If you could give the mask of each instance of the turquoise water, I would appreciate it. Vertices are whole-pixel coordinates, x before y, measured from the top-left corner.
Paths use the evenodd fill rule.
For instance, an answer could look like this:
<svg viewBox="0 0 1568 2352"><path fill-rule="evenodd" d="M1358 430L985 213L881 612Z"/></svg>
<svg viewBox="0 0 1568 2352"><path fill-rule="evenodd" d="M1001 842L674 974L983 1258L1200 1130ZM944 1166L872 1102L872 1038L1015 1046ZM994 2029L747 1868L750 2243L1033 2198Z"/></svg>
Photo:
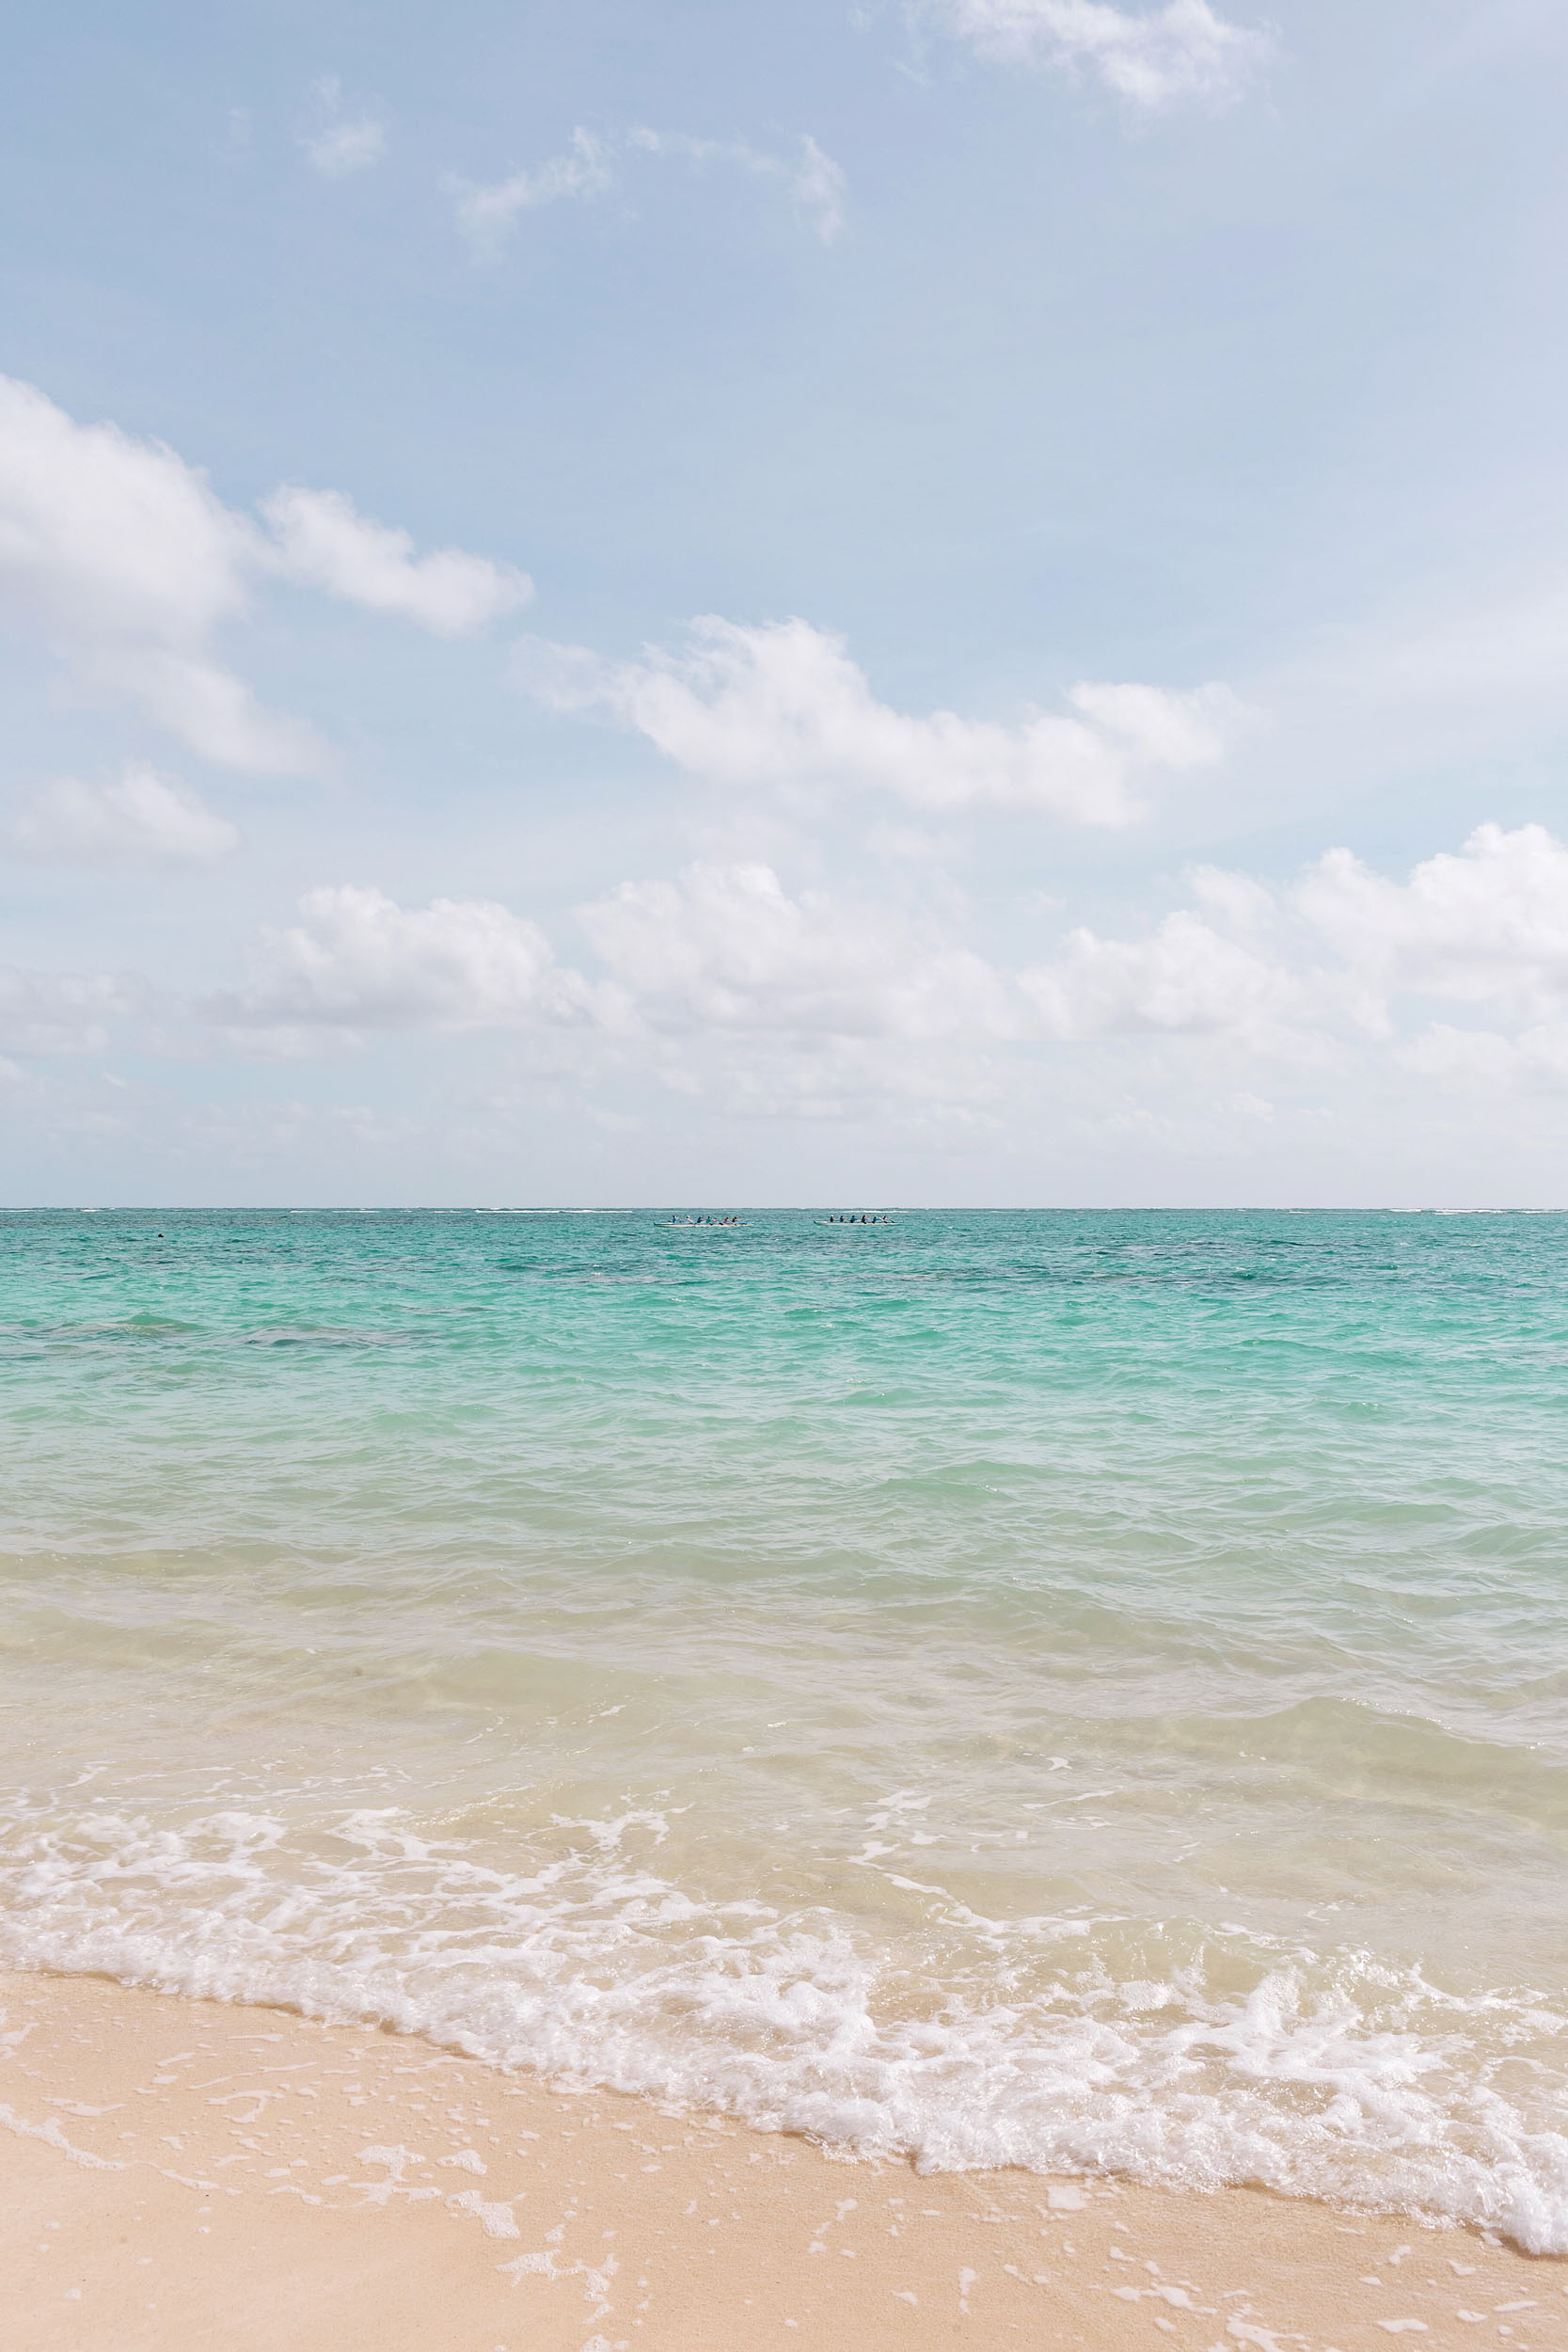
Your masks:
<svg viewBox="0 0 1568 2352"><path fill-rule="evenodd" d="M657 1213L1 1215L0 1731L8 1797L0 1850L0 1957L416 2026L499 2062L659 2092L940 2168L1011 2161L1206 2185L1227 2180L1487 2221L1534 2249L1568 2249L1568 1216L918 1212L873 1229L770 1211L736 1229L670 1228Z"/></svg>

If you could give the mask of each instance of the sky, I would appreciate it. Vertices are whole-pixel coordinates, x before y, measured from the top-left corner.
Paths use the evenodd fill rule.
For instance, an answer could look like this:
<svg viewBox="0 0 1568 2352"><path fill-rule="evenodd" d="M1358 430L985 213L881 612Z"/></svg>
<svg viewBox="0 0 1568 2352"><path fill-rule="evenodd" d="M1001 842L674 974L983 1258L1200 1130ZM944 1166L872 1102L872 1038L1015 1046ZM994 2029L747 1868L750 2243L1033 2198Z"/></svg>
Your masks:
<svg viewBox="0 0 1568 2352"><path fill-rule="evenodd" d="M12 3L0 153L0 1200L21 1203L1568 1205L1568 14L1549 0L1162 0L451 1L441 8Z"/></svg>

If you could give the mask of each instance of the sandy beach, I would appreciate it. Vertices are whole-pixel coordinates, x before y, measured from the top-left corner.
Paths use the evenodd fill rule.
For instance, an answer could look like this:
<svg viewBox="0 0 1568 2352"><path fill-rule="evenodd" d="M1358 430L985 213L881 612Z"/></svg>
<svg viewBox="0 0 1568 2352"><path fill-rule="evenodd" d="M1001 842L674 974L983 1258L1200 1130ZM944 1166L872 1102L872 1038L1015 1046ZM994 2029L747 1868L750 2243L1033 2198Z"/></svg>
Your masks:
<svg viewBox="0 0 1568 2352"><path fill-rule="evenodd" d="M1116 2345L1164 2338L1199 2352L1358 2352L1408 2333L1438 2345L1491 2342L1527 2352L1568 2341L1568 2261L1530 2258L1484 2235L1230 2189L1208 2197L1014 2172L921 2175L904 2165L843 2161L808 2143L649 2102L543 2085L385 2031L325 2026L286 2012L172 1998L95 1979L24 1974L0 1979L0 2172L8 2343L37 2352L122 2352L221 2345L229 2352L747 2352L753 2345L919 2352L949 2343Z"/></svg>

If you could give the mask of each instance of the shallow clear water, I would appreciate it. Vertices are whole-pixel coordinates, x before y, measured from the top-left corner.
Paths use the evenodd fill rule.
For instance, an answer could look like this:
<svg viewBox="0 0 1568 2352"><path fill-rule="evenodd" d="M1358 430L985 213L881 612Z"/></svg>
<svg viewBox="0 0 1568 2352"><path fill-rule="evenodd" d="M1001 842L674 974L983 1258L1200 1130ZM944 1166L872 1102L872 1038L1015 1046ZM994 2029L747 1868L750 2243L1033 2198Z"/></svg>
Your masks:
<svg viewBox="0 0 1568 2352"><path fill-rule="evenodd" d="M655 1214L55 1213L0 1215L0 1744L8 1796L0 1843L0 1957L414 2025L493 2058L689 2098L939 2167L1013 2162L1276 2187L1488 2219L1534 2249L1568 2249L1568 1216L915 1213L879 1229L760 1212L742 1229L671 1229Z"/></svg>

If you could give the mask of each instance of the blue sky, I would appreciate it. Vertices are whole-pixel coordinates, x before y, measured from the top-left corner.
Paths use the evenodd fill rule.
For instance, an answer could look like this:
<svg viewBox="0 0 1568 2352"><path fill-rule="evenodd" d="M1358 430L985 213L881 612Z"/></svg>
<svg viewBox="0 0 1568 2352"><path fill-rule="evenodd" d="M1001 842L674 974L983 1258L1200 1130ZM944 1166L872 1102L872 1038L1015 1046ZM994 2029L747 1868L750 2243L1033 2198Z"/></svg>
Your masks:
<svg viewBox="0 0 1568 2352"><path fill-rule="evenodd" d="M1101 0L644 7L500 7L14 11L7 90L0 420L0 1193L12 1200L1560 1201L1568 1093L1568 600L1563 249L1568 20L1545 4L1116 8Z"/></svg>

